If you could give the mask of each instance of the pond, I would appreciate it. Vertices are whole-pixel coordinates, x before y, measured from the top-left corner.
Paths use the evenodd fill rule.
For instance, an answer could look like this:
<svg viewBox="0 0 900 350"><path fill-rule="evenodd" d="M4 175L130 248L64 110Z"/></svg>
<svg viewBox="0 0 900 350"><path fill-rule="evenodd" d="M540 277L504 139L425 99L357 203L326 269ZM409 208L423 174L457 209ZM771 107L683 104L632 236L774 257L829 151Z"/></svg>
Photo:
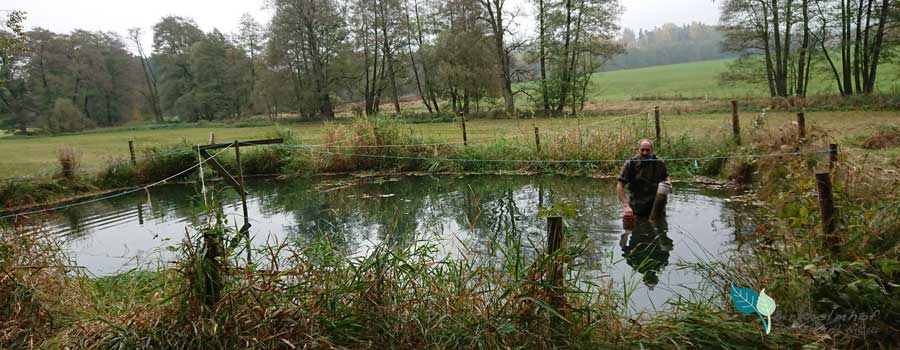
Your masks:
<svg viewBox="0 0 900 350"><path fill-rule="evenodd" d="M540 207L552 207L554 203L574 204L575 215L566 219L566 233L586 239L590 244L585 257L597 278L612 279L618 287L632 290L629 308L633 310L651 310L663 306L666 300L676 294L688 295L697 289L700 278L681 266L687 263L725 259L739 247L736 237L751 229L744 208L728 200L727 191L678 182L667 206L667 219L657 224L640 221L633 231L623 231L620 206L614 190L615 180L581 177L480 175L476 176L408 176L364 178L348 177L321 177L280 180L272 179L248 179L248 210L254 244L260 246L276 240L301 244L324 238L344 248L347 255L364 255L376 244L403 245L427 238L437 243L441 253L457 257L463 254L498 254L491 244L513 238L522 243L526 255L533 257L542 250L546 240L546 219L538 215ZM76 264L96 275L106 275L128 270L152 262L163 262L172 256L163 248L183 240L187 228L201 210L202 198L196 185L169 185L108 200L71 208L52 214L45 227L53 233L66 238L65 246ZM243 222L239 197L222 183L206 185L216 188L211 195L226 203L225 210L232 225Z"/></svg>

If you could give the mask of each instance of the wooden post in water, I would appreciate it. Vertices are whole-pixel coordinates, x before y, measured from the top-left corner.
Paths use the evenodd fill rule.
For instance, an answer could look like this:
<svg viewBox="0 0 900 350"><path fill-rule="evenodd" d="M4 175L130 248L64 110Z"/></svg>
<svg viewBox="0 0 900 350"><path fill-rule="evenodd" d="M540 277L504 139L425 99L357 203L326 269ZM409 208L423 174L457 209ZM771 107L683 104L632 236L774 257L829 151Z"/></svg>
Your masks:
<svg viewBox="0 0 900 350"><path fill-rule="evenodd" d="M737 100L731 100L732 108L732 126L734 138L737 145L741 145L740 126L739 116L738 111L738 104Z"/></svg>
<svg viewBox="0 0 900 350"><path fill-rule="evenodd" d="M240 186L240 192L244 222L244 224L241 228L239 233L244 235L246 247L248 269L251 261L251 248L249 232L250 225L249 220L247 204L247 193L244 186L244 182L242 166L240 154L240 142L235 139L234 145L235 149L236 161L238 169L238 182Z"/></svg>
<svg viewBox="0 0 900 350"><path fill-rule="evenodd" d="M822 227L824 236L825 244L828 249L836 249L840 244L840 239L834 234L836 225L835 220L835 211L832 192L832 185L830 173L817 173L815 174L822 220Z"/></svg>
<svg viewBox="0 0 900 350"><path fill-rule="evenodd" d="M539 131L538 127L534 126L534 132L536 145L536 149L537 153L540 153L541 152L541 148L540 141Z"/></svg>
<svg viewBox="0 0 900 350"><path fill-rule="evenodd" d="M128 142L130 155L131 164L134 166L136 166L136 159L134 147L134 142L133 140L129 140Z"/></svg>
<svg viewBox="0 0 900 350"><path fill-rule="evenodd" d="M563 241L564 237L562 217L559 216L547 217L547 227L548 237L546 253L549 256L554 256L563 246ZM550 270L551 301L554 306L558 306L562 304L563 297L559 295L564 283L562 265L559 259L554 258L550 263Z"/></svg>
<svg viewBox="0 0 900 350"><path fill-rule="evenodd" d="M656 137L655 141L657 145L658 148L661 143L661 138L660 117L660 111L659 106L656 106L654 110L655 116L655 133Z"/></svg>
<svg viewBox="0 0 900 350"><path fill-rule="evenodd" d="M463 136L464 146L467 146L467 136L466 125L466 121L464 117L462 119L462 128Z"/></svg>
<svg viewBox="0 0 900 350"><path fill-rule="evenodd" d="M805 116L804 112L798 112L797 115L798 128L799 136L799 142L803 144L806 140Z"/></svg>
<svg viewBox="0 0 900 350"><path fill-rule="evenodd" d="M209 137L208 144L215 144L215 136L214 132L211 131Z"/></svg>

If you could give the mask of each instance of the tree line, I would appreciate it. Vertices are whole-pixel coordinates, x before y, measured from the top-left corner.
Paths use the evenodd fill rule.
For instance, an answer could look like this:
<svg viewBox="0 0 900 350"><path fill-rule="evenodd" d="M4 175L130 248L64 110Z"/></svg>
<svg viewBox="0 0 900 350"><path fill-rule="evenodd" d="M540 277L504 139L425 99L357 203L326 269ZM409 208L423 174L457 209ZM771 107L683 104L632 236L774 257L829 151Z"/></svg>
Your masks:
<svg viewBox="0 0 900 350"><path fill-rule="evenodd" d="M897 0L723 0L720 28L696 23L684 26L668 25L649 31L621 31L616 22L623 9L617 0L530 0L533 13L526 19L505 0L270 0L274 15L267 24L245 14L234 33L201 30L192 19L175 16L162 17L147 34L135 27L124 36L115 33L77 30L64 34L36 28L26 32L21 29L22 12L6 21L0 32L0 128L22 132L35 127L47 132L79 131L96 126L119 125L130 120L183 121L234 119L254 114L275 117L289 113L310 119L333 119L338 109L369 115L379 113L400 114L412 104L429 112L458 115L486 109L511 114L522 108L550 114L575 113L584 107L594 72L618 65L649 65L714 57L713 44L720 41L725 54L740 56L722 77L726 81L748 81L767 85L772 96L806 96L811 70L829 71L842 95L874 93L879 66L891 59L898 40ZM523 37L510 29L516 22L533 21L535 32ZM143 36L152 35L152 48L142 46Z"/></svg>
<svg viewBox="0 0 900 350"><path fill-rule="evenodd" d="M262 24L245 14L236 33L203 32L191 18L166 16L152 27L152 48L142 47L142 29L134 28L124 37L115 33L77 30L64 34L36 28L24 33L24 47L3 53L0 80L7 81L2 91L3 129L23 131L36 127L48 132L75 131L98 126L110 126L141 118L160 122L176 118L188 121L223 119L262 114L274 117L287 112L306 118L334 118L336 106L347 106L358 114L399 113L411 99L420 103L430 113L462 114L488 109L514 113L517 99L551 112L574 111L583 107L591 74L622 49L613 39L617 31L616 20L621 10L617 0L535 0L540 29L536 39L515 37L510 28L517 15L505 0L274 0L269 3L275 13L270 23ZM537 82L518 87L524 80ZM4 30L3 38L13 34Z"/></svg>
<svg viewBox="0 0 900 350"><path fill-rule="evenodd" d="M724 33L717 26L694 22L689 24L679 25L668 23L653 29L636 31L626 27L617 41L626 48L626 53L616 56L604 69L609 70L627 69L710 60L735 57L735 53L722 51L722 43L724 39Z"/></svg>
<svg viewBox="0 0 900 350"><path fill-rule="evenodd" d="M726 34L724 49L742 55L723 76L723 80L757 82L767 85L771 96L787 97L792 96L803 97L807 95L811 72L817 67L833 77L835 85L842 96L874 93L879 66L892 58L893 51L900 40L898 35L900 13L897 0L725 0L722 6L721 22Z"/></svg>

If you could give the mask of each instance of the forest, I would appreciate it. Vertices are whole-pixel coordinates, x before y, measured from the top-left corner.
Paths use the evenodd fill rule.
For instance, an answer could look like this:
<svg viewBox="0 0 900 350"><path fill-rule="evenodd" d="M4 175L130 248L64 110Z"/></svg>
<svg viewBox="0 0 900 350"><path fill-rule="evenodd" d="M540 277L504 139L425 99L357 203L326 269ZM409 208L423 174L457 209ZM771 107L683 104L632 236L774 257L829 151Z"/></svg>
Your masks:
<svg viewBox="0 0 900 350"><path fill-rule="evenodd" d="M721 25L669 24L650 30L621 29L617 23L623 8L619 1L537 0L530 3L532 17L524 18L503 0L278 0L268 3L275 14L268 23L260 23L248 14L240 18L237 32L203 31L191 18L164 16L149 30L134 27L126 34L77 30L67 33L15 27L27 13L11 12L1 28L6 48L0 55L0 127L10 132L71 132L138 121L168 122L235 119L250 116L296 116L302 119L334 119L337 110L350 111L356 115L397 114L410 111L457 116L479 109L514 116L517 110L542 111L547 114L573 114L583 109L590 93L594 72L732 57L737 57L720 79L724 82L747 82L768 87L771 97L805 97L812 69L827 71L843 95L875 93L879 65L891 64L898 37L896 1L886 0L727 0L721 4ZM512 22L533 22L534 33L515 33L510 28ZM152 35L152 48L142 45L143 37Z"/></svg>

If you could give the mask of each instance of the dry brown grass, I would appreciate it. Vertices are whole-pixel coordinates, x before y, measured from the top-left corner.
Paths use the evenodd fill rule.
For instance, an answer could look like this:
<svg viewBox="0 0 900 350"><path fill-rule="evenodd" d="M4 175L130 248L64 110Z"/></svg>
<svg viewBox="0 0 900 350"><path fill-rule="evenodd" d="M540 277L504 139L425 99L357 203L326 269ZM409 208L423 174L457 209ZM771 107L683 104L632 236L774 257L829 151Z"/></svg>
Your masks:
<svg viewBox="0 0 900 350"><path fill-rule="evenodd" d="M61 175L65 178L69 179L73 179L78 168L79 168L80 164L81 155L79 151L70 145L65 145L60 148L57 153L61 171Z"/></svg>
<svg viewBox="0 0 900 350"><path fill-rule="evenodd" d="M45 340L54 337L56 333L66 321L84 313L87 305L84 301L85 291L69 274L78 275L78 269L72 267L52 238L44 235L42 231L24 227L0 230L0 349L30 349Z"/></svg>
<svg viewBox="0 0 900 350"><path fill-rule="evenodd" d="M874 134L866 138L861 146L866 149L882 149L894 146L900 145L900 128L891 126L887 126L880 129Z"/></svg>

